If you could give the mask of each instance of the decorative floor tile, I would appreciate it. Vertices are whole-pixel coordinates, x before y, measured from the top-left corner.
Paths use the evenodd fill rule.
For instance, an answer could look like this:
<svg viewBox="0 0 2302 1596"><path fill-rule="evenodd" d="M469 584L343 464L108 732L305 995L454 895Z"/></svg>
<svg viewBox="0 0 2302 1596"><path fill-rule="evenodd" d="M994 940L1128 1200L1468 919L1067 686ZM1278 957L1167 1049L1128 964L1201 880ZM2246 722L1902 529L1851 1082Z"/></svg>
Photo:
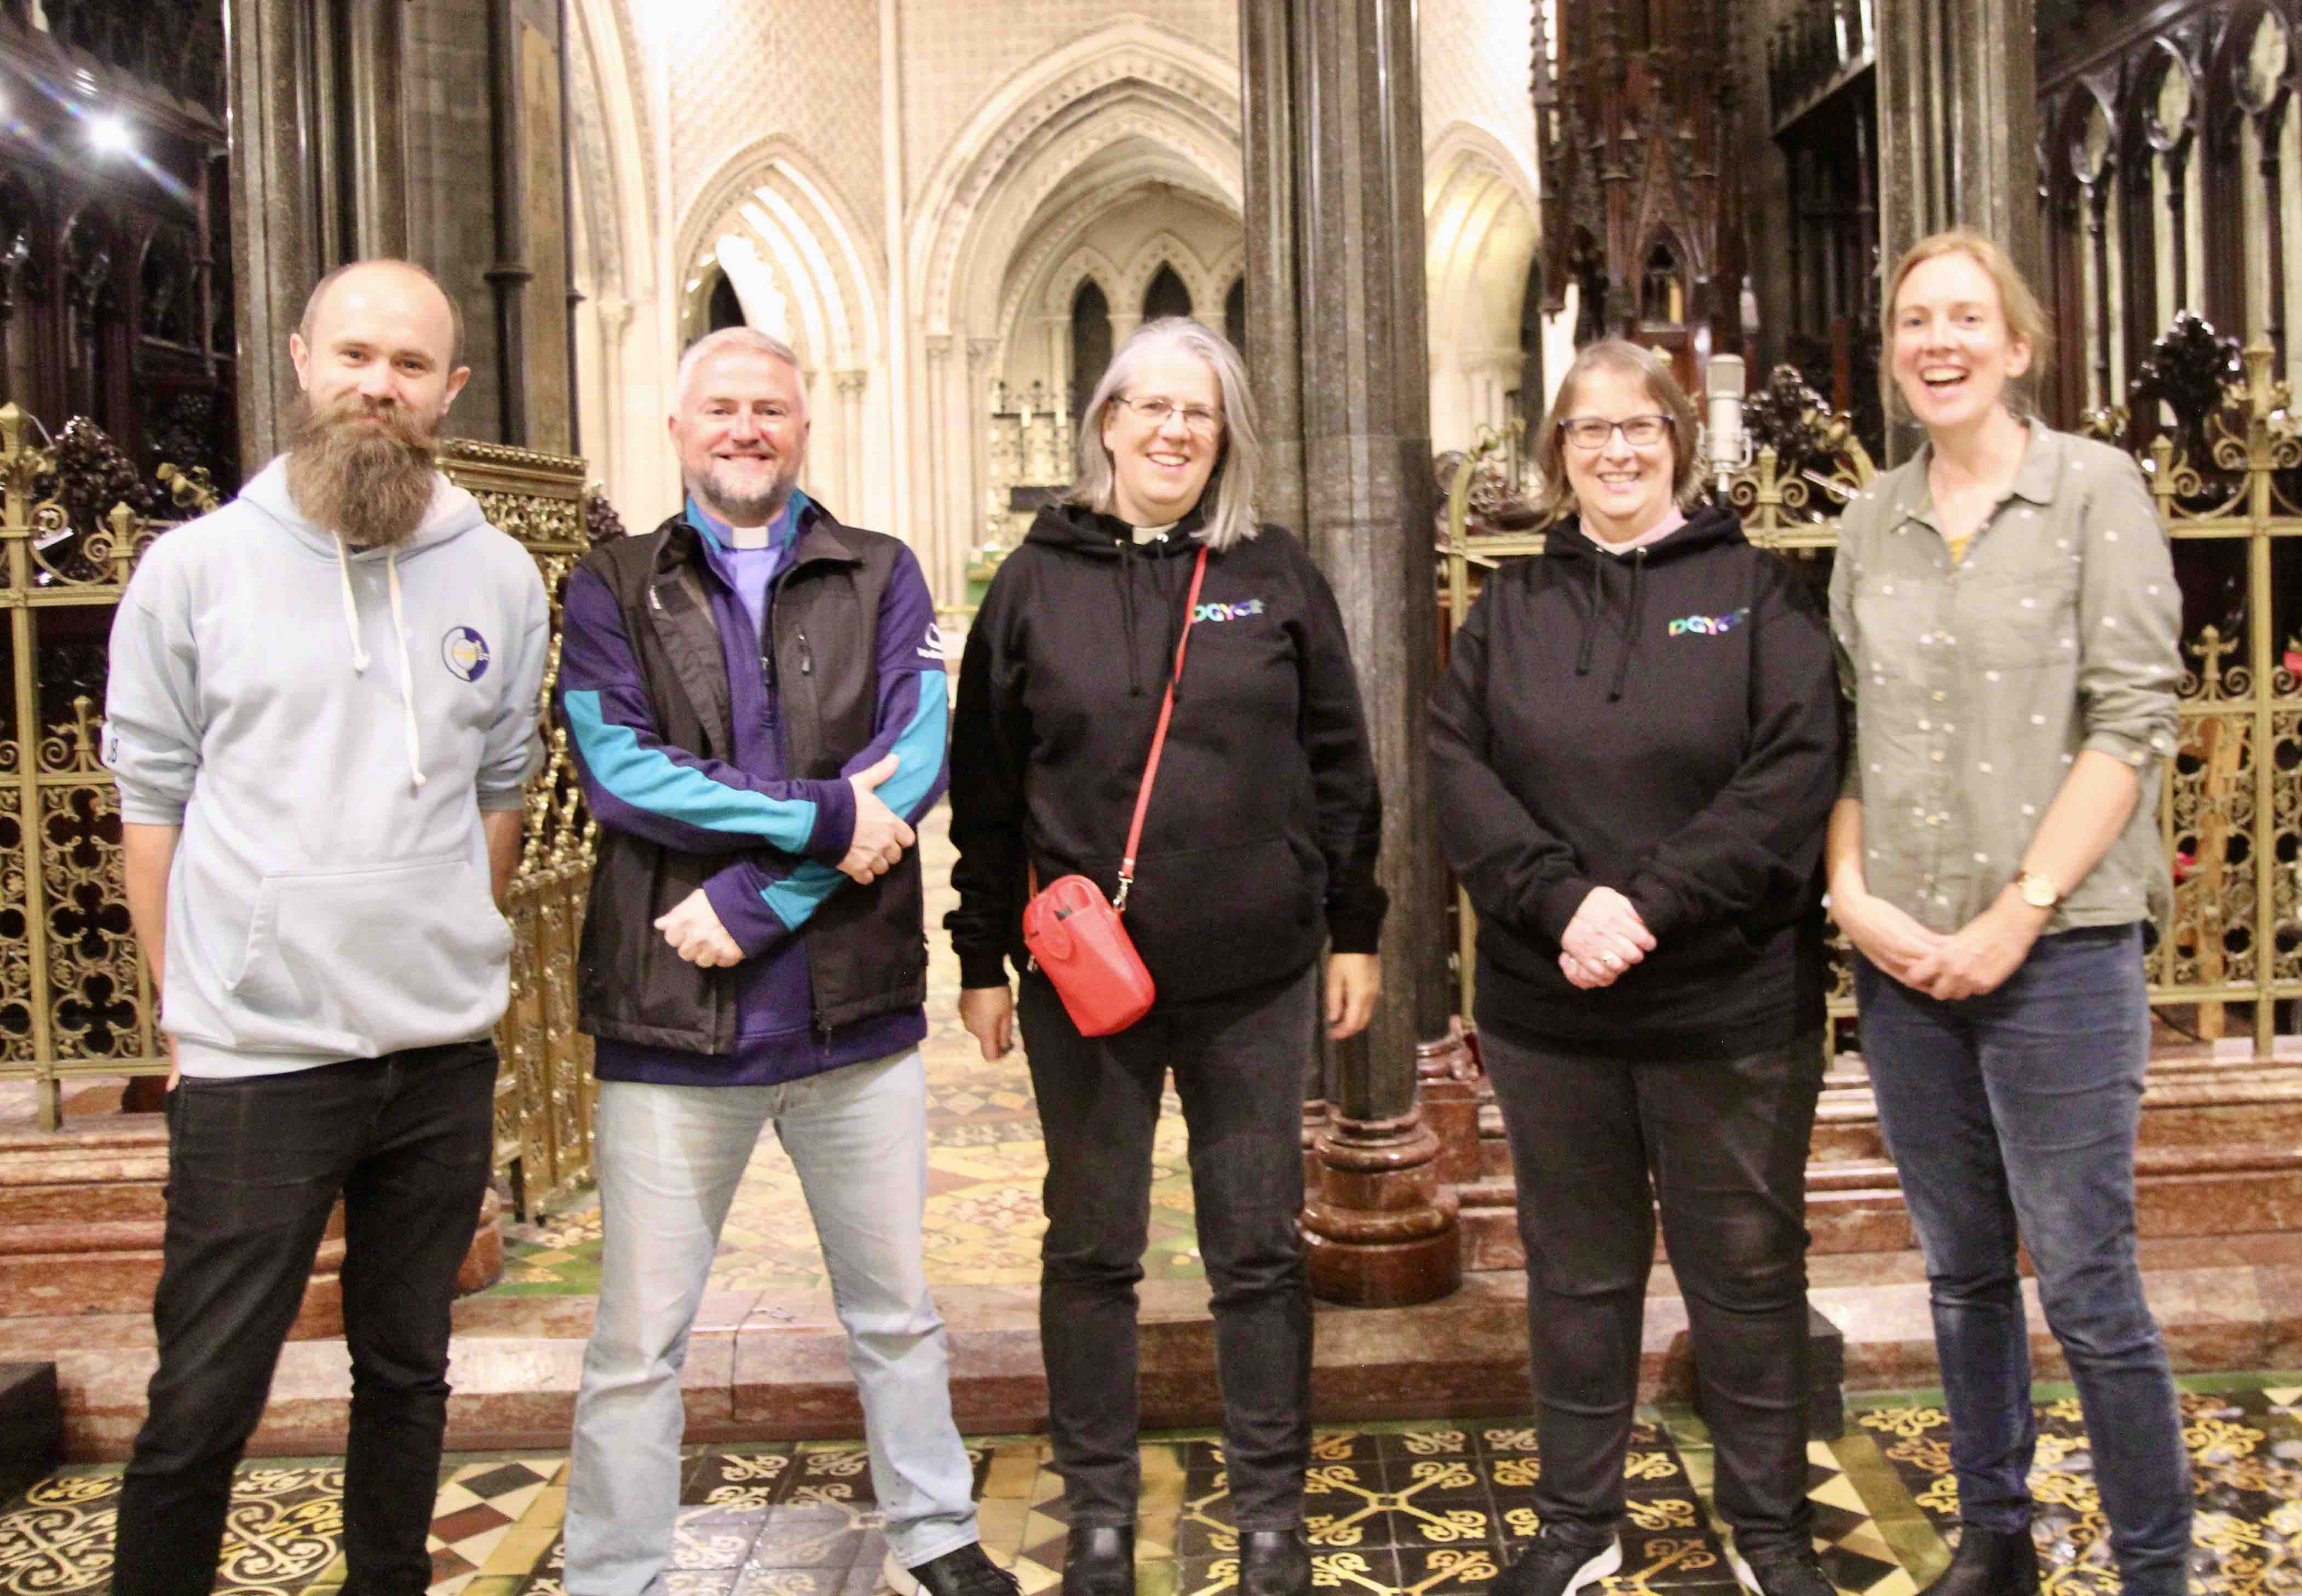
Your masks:
<svg viewBox="0 0 2302 1596"><path fill-rule="evenodd" d="M2191 1570L2193 1590L2262 1596L2302 1588L2302 1417L2260 1389L2180 1392L2180 1402L2196 1498ZM2038 1442L2029 1483L2037 1506L2033 1529L2050 1582L2063 1596L2108 1596L2119 1588L2081 1414L2075 1398L2061 1397L2037 1405ZM1857 1414L1858 1427L1873 1437L1917 1507L1945 1544L1954 1543L1958 1517L1956 1485L1949 1460L1947 1417L1938 1407L1886 1403Z"/></svg>
<svg viewBox="0 0 2302 1596"><path fill-rule="evenodd" d="M1531 1500L1541 1466L1528 1426L1434 1423L1320 1431L1307 1503L1315 1529L1315 1584L1323 1596L1480 1596L1540 1527ZM808 1445L707 1448L684 1471L673 1596L880 1596L886 1544L859 1447ZM1809 1449L1817 1545L1827 1572L1845 1596L1912 1596L1945 1563L1956 1515L1941 1409L1913 1400L1871 1400L1844 1439ZM2292 1596L2302 1582L2302 1388L2280 1385L2185 1392L2181 1399L2199 1506L2194 1591L2238 1596ZM525 1457L452 1461L434 1507L433 1596L564 1596L564 1460ZM1639 1423L1628 1454L1623 1570L1598 1586L1598 1596L1738 1596L1709 1500L1710 1451L1673 1440L1701 1433L1668 1415ZM325 1462L251 1464L239 1474L219 1592L224 1596L335 1596L341 1581L341 1468ZM1189 1435L1145 1443L1138 1542L1138 1596L1219 1596L1236 1590L1238 1555L1219 1443ZM108 1582L119 1484L117 1469L71 1469L0 1508L0 1596L97 1596ZM1068 1517L1044 1440L1021 1438L971 1445L985 1550L1015 1573L1026 1596L1052 1596L1061 1583ZM2058 1596L2107 1596L2115 1590L2076 1403L2059 1398L2040 1406L2040 1541Z"/></svg>

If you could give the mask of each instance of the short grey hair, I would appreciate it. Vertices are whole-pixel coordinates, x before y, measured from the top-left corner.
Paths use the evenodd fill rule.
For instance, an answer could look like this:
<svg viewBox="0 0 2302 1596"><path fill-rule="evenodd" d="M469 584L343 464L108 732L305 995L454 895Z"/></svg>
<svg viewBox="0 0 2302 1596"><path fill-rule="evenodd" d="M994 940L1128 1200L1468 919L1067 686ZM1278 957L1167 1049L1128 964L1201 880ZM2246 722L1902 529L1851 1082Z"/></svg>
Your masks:
<svg viewBox="0 0 2302 1596"><path fill-rule="evenodd" d="M1213 485L1214 502L1204 509L1201 539L1213 550L1222 552L1254 538L1260 530L1256 502L1262 466L1257 418L1243 359L1225 338L1189 317L1163 317L1143 324L1118 349L1083 409L1078 431L1078 477L1065 497L1103 514L1115 513L1114 464L1102 440L1103 424L1113 402L1122 396L1152 352L1172 349L1203 360L1214 375L1221 397L1220 448Z"/></svg>
<svg viewBox="0 0 2302 1596"><path fill-rule="evenodd" d="M684 407L695 372L712 356L733 349L766 355L785 362L803 377L804 372L798 355L787 343L760 330L745 325L718 330L697 340L685 351L676 368L674 385L674 412ZM800 384L802 413L807 405L804 380Z"/></svg>

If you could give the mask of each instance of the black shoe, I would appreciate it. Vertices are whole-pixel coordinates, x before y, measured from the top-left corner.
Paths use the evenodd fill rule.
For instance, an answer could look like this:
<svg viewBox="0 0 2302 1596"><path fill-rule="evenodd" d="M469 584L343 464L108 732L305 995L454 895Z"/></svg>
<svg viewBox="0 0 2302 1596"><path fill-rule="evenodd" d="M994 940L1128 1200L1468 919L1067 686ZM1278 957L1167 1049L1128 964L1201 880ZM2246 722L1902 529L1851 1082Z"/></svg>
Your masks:
<svg viewBox="0 0 2302 1596"><path fill-rule="evenodd" d="M899 1596L1019 1596L1020 1587L1014 1576L992 1562L979 1543L969 1543L910 1569L900 1567L890 1552L882 1571L888 1585Z"/></svg>
<svg viewBox="0 0 2302 1596"><path fill-rule="evenodd" d="M1760 1596L1837 1596L1836 1588L1820 1566L1819 1557L1811 1550L1781 1551L1749 1564L1738 1554L1730 1554L1732 1564L1745 1588Z"/></svg>
<svg viewBox="0 0 2302 1596"><path fill-rule="evenodd" d="M1277 1531L1251 1531L1240 1533L1238 1589L1241 1596L1309 1596L1312 1585L1312 1564L1302 1531L1291 1529Z"/></svg>
<svg viewBox="0 0 2302 1596"><path fill-rule="evenodd" d="M2040 1577L2036 1543L2028 1527L2017 1532L1998 1532L1964 1525L1953 1560L1944 1573L1922 1592L1920 1596L2037 1596Z"/></svg>
<svg viewBox="0 0 2302 1596"><path fill-rule="evenodd" d="M1061 1585L1061 1596L1133 1596L1135 1586L1133 1525L1121 1526L1073 1526L1069 1532Z"/></svg>
<svg viewBox="0 0 2302 1596"><path fill-rule="evenodd" d="M1561 1525L1545 1527L1537 1540L1500 1575L1493 1587L1493 1596L1567 1596L1618 1571L1624 1560L1618 1537L1612 1534L1596 1535Z"/></svg>

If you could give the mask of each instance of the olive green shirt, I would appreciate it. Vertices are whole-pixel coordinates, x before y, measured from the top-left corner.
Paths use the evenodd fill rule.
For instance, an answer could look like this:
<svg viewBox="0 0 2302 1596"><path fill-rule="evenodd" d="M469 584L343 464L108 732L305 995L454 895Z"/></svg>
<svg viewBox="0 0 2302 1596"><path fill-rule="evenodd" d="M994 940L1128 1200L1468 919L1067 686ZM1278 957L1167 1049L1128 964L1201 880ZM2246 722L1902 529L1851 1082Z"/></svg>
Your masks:
<svg viewBox="0 0 2302 1596"><path fill-rule="evenodd" d="M1855 713L1843 794L1863 802L1863 878L1869 890L1937 931L1954 931L1988 906L2018 872L2033 834L2081 750L2102 750L2137 769L2141 794L2134 815L2095 869L2065 895L2045 932L2167 917L2172 890L2159 831L2157 793L2164 760L2176 750L2180 603L2166 538L2138 468L2128 454L2031 423L2025 457L2012 483L1955 565L1937 521L1928 483L1928 448L1857 495L1842 515L1830 601L1842 684Z"/></svg>

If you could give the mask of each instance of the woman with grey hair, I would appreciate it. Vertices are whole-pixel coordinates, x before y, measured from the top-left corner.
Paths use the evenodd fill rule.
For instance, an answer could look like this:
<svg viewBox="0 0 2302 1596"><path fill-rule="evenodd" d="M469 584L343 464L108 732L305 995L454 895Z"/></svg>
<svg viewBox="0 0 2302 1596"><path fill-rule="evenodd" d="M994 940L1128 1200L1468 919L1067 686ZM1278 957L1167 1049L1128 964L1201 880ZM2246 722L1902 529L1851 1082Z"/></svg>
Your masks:
<svg viewBox="0 0 2302 1596"><path fill-rule="evenodd" d="M1239 356L1222 337L1187 319L1147 323L1119 351L1082 414L1079 481L1003 564L968 634L959 688L950 786L959 906L946 920L962 966L962 1020L990 1061L1009 1052L1020 1020L1048 1153L1040 1314L1053 1445L1070 1506L1065 1596L1130 1596L1137 1488L1136 1314L1163 1079L1172 1069L1188 1128L1198 1239L1211 1283L1227 1466L1247 1596L1304 1596L1311 1575L1300 1525L1309 1441L1311 1319L1299 1231L1301 1089L1322 1011L1330 1037L1363 1029L1379 994L1375 953L1387 899L1374 878L1381 807L1355 675L1332 592L1294 536L1254 518L1259 461L1254 411ZM1140 780L1172 684L1172 713L1144 822L1123 921L1157 988L1150 1012L1116 1035L1084 1036L1021 945L1020 916L1035 886L1076 872L1114 895ZM1020 1004L1008 986L1008 960L1021 972ZM1322 994L1318 956L1332 945Z"/></svg>

